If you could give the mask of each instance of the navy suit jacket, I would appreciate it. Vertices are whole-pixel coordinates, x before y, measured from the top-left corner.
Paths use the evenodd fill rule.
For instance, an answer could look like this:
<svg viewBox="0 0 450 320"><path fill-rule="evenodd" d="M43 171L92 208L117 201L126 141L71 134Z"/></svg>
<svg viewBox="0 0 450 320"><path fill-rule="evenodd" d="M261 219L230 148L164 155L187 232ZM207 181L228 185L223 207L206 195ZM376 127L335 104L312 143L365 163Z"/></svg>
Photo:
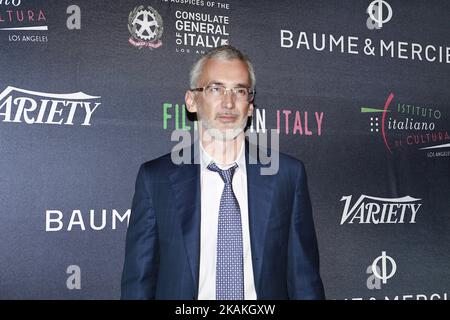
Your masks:
<svg viewBox="0 0 450 320"><path fill-rule="evenodd" d="M144 163L139 169L126 238L125 257L121 285L121 299L180 299L184 300L197 299L199 274L201 206L200 199L200 164L174 164L171 160L171 156L168 154L157 159ZM261 163L249 164L249 146L247 141L245 149L246 154L249 224L254 282L258 299L325 299L324 291L319 271L319 257L305 170L301 161L280 153L278 174L272 175L260 175Z"/></svg>

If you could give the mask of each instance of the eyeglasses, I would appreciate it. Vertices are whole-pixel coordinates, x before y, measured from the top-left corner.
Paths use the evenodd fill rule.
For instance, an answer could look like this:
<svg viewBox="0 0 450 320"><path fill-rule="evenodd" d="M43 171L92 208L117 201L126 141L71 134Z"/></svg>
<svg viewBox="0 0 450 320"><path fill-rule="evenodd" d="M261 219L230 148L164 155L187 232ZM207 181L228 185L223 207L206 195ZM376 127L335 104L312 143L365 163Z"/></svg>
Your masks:
<svg viewBox="0 0 450 320"><path fill-rule="evenodd" d="M225 86L212 84L214 85L209 85L204 87L189 89L192 91L204 92L205 96L209 98L215 99L219 99L225 95L227 91L231 91L236 101L244 102L249 102L253 100L256 92L252 89L244 87L226 88Z"/></svg>

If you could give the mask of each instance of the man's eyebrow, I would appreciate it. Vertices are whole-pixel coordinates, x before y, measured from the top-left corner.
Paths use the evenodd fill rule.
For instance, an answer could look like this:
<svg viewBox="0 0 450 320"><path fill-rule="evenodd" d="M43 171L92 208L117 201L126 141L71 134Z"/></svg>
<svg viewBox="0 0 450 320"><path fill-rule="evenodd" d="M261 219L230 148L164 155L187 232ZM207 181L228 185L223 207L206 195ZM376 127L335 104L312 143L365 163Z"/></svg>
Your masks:
<svg viewBox="0 0 450 320"><path fill-rule="evenodd" d="M224 83L218 81L214 81L212 82L211 82L207 85L220 85L224 86Z"/></svg>
<svg viewBox="0 0 450 320"><path fill-rule="evenodd" d="M234 86L235 87L245 88L249 87L249 85L244 83L239 83ZM208 84L209 85L218 85L225 86L225 84L219 81L215 81Z"/></svg>
<svg viewBox="0 0 450 320"><path fill-rule="evenodd" d="M246 88L250 86L247 84L242 83L238 83L235 87L241 87Z"/></svg>

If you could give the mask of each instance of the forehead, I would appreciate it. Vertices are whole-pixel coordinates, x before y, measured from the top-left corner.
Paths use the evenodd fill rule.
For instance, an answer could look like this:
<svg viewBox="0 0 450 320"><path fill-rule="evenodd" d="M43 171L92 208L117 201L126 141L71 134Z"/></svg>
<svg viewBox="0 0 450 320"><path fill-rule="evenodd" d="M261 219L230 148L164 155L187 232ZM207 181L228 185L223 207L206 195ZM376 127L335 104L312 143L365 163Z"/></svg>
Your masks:
<svg viewBox="0 0 450 320"><path fill-rule="evenodd" d="M208 59L205 63L199 81L199 85L206 85L212 83L222 83L226 85L241 85L250 86L250 78L246 63L238 59L226 60L212 58L214 59Z"/></svg>

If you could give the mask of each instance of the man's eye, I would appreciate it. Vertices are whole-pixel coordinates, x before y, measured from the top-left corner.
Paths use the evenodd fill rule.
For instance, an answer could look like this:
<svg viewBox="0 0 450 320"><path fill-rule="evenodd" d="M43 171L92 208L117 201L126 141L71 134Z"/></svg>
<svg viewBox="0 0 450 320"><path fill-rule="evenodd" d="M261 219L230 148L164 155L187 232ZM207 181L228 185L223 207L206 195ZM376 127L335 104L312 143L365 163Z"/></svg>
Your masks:
<svg viewBox="0 0 450 320"><path fill-rule="evenodd" d="M209 90L211 93L217 93L221 92L221 88L219 87L210 87Z"/></svg>
<svg viewBox="0 0 450 320"><path fill-rule="evenodd" d="M235 93L240 96L245 96L247 94L247 90L244 88L235 88Z"/></svg>

